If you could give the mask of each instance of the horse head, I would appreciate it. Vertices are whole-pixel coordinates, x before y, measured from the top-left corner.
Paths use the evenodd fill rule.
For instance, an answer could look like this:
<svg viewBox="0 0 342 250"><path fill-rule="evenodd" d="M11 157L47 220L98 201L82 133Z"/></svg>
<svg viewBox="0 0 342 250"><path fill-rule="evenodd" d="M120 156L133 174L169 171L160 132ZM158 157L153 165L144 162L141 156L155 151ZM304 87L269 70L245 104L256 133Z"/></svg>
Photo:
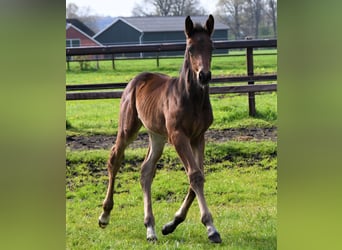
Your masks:
<svg viewBox="0 0 342 250"><path fill-rule="evenodd" d="M186 56L188 63L189 70L191 71L195 81L202 86L206 86L211 79L211 61L213 46L211 38L214 28L214 18L210 14L204 26L202 26L199 24L194 24L189 15L185 21L186 48L185 56Z"/></svg>

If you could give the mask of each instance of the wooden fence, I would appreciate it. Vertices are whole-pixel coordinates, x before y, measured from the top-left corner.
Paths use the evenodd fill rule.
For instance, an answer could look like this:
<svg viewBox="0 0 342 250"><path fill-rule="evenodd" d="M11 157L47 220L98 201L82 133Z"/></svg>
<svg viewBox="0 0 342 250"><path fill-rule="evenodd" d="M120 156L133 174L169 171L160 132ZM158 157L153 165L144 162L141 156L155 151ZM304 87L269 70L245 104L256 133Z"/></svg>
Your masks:
<svg viewBox="0 0 342 250"><path fill-rule="evenodd" d="M254 74L254 69L253 50L256 48L277 48L277 39L268 39L266 40L252 40L230 41L218 41L214 42L215 49L246 49L246 57L247 67L245 76L238 76L214 78L212 79L211 83L247 82L249 85L229 86L220 86L210 87L210 93L213 94L236 93L248 93L249 109L249 116L256 116L255 100L255 92L268 92L277 90L277 84L273 83L269 84L255 84L255 82L262 81L277 81L277 74L257 75ZM68 59L72 56L87 55L112 55L124 53L156 52L171 51L184 51L186 44L184 43L166 43L162 44L125 45L116 46L94 47L86 47L70 48L66 49L66 55ZM104 83L102 84L92 84L70 85L66 85L66 100L81 100L96 99L121 98L122 90L128 83ZM102 91L110 89L112 91ZM99 90L103 90L100 92L94 92Z"/></svg>

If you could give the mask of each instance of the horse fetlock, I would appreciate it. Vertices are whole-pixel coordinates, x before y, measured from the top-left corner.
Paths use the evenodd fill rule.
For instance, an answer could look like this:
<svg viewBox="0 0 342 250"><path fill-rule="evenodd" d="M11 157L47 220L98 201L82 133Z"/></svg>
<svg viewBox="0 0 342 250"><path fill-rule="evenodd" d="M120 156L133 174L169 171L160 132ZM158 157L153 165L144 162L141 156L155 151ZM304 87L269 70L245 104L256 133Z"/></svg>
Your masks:
<svg viewBox="0 0 342 250"><path fill-rule="evenodd" d="M166 235L172 233L177 227L177 226L185 220L185 218L179 216L175 216L173 221L172 221L168 223L163 226L162 231L163 235Z"/></svg>
<svg viewBox="0 0 342 250"><path fill-rule="evenodd" d="M152 228L153 230L155 223L155 221L153 215L147 215L149 216L145 216L144 220L144 224L146 228L147 229Z"/></svg>
<svg viewBox="0 0 342 250"><path fill-rule="evenodd" d="M213 219L211 213L209 212L205 214L204 214L201 219L201 222L206 226L207 226L213 223ZM209 229L208 230L209 232Z"/></svg>
<svg viewBox="0 0 342 250"><path fill-rule="evenodd" d="M185 217L179 216L176 215L174 218L174 222L177 226L178 225L184 221L185 219Z"/></svg>
<svg viewBox="0 0 342 250"><path fill-rule="evenodd" d="M171 233L175 230L177 226L175 225L174 221L172 221L164 225L162 229L162 233L163 235L167 235Z"/></svg>
<svg viewBox="0 0 342 250"><path fill-rule="evenodd" d="M104 201L103 204L103 211L107 213L111 213L109 212L113 209L114 203L113 201Z"/></svg>

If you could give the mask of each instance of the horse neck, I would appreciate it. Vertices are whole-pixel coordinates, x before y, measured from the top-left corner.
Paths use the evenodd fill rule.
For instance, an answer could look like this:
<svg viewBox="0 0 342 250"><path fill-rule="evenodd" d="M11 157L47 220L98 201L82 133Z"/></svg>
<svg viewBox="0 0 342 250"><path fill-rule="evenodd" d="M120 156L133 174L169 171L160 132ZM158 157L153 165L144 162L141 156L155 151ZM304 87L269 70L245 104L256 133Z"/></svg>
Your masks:
<svg viewBox="0 0 342 250"><path fill-rule="evenodd" d="M186 51L184 58L183 67L182 67L179 80L179 84L181 85L181 88L185 90L189 97L193 96L204 100L209 98L209 87L207 86L200 86L198 82L197 81L195 73L191 70L190 64L190 60L188 56Z"/></svg>

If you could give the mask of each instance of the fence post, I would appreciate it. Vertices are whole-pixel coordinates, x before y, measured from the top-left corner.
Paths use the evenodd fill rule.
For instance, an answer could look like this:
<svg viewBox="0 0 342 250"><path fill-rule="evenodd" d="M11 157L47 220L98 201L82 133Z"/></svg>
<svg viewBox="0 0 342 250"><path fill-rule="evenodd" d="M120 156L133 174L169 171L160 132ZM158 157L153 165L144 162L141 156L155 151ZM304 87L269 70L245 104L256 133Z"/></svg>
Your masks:
<svg viewBox="0 0 342 250"><path fill-rule="evenodd" d="M67 56L67 70L70 71L70 56Z"/></svg>
<svg viewBox="0 0 342 250"><path fill-rule="evenodd" d="M157 64L157 68L159 68L159 52L157 52L157 58L156 56Z"/></svg>
<svg viewBox="0 0 342 250"><path fill-rule="evenodd" d="M99 58L97 54L96 56L96 67L98 71L99 69Z"/></svg>
<svg viewBox="0 0 342 250"><path fill-rule="evenodd" d="M253 52L253 47L247 47L246 50L247 68L247 75L250 76L254 76L254 71ZM249 108L249 114L250 116L254 117L256 116L255 97L255 93L253 92L248 92ZM254 81L248 81L248 85L254 85ZM246 37L246 40L252 40L252 38L250 37Z"/></svg>
<svg viewBox="0 0 342 250"><path fill-rule="evenodd" d="M115 67L114 54L112 54L112 68L114 71Z"/></svg>

